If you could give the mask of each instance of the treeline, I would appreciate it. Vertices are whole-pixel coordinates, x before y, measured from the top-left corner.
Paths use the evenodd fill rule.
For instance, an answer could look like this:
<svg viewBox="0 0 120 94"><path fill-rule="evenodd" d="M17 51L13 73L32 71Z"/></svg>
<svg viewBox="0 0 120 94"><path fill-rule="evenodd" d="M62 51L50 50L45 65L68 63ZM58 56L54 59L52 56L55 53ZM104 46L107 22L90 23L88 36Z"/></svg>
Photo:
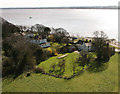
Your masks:
<svg viewBox="0 0 120 94"><path fill-rule="evenodd" d="M94 38L92 42L93 42L93 47L95 54L96 52L97 59L96 60L100 63L101 62L105 62L109 60L111 56L115 54L115 47L110 47L109 42L107 39L109 37L102 31L98 31L94 32Z"/></svg>
<svg viewBox="0 0 120 94"><path fill-rule="evenodd" d="M2 35L3 39L2 44L2 56L3 54L2 61L2 76L4 77L11 74L12 75L14 75L14 79L22 73L26 71L34 70L35 66L41 62L45 60L54 55L51 51L43 49L38 45L28 42L27 39L26 39L22 36L20 32L25 32L17 26L17 27L14 25L4 20L4 22L2 24ZM43 31L37 31L38 35L44 37L42 38L46 38L50 41L57 42L63 43L64 41L63 42L64 37L66 37L69 33L65 30L61 28L57 29L56 30L56 31L51 33L52 37L53 35L54 37L52 41L51 36L47 36L49 35L51 31L49 27L44 27L46 28L42 29ZM27 32L31 32L34 33L36 32L27 29L26 33ZM41 29L36 27L38 30L42 30Z"/></svg>
<svg viewBox="0 0 120 94"><path fill-rule="evenodd" d="M32 33L37 35L35 36L36 38L41 37L42 39L46 38L49 42L53 42L64 43L68 43L69 42L69 38L70 36L68 32L66 32L68 31L63 28L53 28L47 27L43 25L39 24L37 24L35 25L30 27L24 26L16 26L23 32L27 32Z"/></svg>
<svg viewBox="0 0 120 94"><path fill-rule="evenodd" d="M20 29L14 25L8 22L2 18L0 16L0 18L2 22L3 23L0 23L2 27L2 38L3 40L7 37L16 32L20 32Z"/></svg>
<svg viewBox="0 0 120 94"><path fill-rule="evenodd" d="M46 50L44 50L39 46L26 41L26 39L23 39L25 38L18 36L20 37L13 35L11 35L11 37L6 38L3 43L3 63L2 61L3 69L2 67L3 71L3 77L10 74L13 75L15 76L13 77L16 77L25 71L28 71L34 69L34 67L42 61L46 60L49 56L50 58L50 52Z"/></svg>
<svg viewBox="0 0 120 94"><path fill-rule="evenodd" d="M14 25L4 20L2 24L2 53L3 57L2 58L2 72L3 77L4 77L11 74L12 75L14 75L14 79L15 78L25 71L34 70L35 66L39 64L41 62L45 60L54 55L53 53L57 51L51 51L43 49L38 45L28 42L21 34L20 32L26 32L37 33L36 36L37 37L39 36L43 38L48 38L46 39L50 42L65 43L66 45L70 43L70 36L68 32L65 29L61 28L52 29L48 27L42 26L37 25L31 29L26 29L26 27L23 28L27 30L25 31L22 30L24 29L20 29L20 27ZM94 31L94 40L92 41L93 43L94 52L96 53L98 64L102 62L105 62L109 60L110 56L114 54L115 53L115 49L112 47L110 47L108 42L106 41L107 37L105 33L101 31L101 32L96 31L95 33ZM88 63L91 59L91 58L89 55L84 53L84 54L80 55L83 57L78 59L79 62L83 62L80 64L83 65L83 66ZM60 50L60 47L56 47L55 49L57 49L58 53L63 51L64 52L65 52L69 49L65 47L62 47ZM89 56L89 58L87 57Z"/></svg>
<svg viewBox="0 0 120 94"><path fill-rule="evenodd" d="M62 43L66 43L66 44L70 42L69 37L71 36L69 34L65 29L61 28L56 28L58 29L54 29L52 33L51 34L51 35L48 39L49 41L54 42Z"/></svg>

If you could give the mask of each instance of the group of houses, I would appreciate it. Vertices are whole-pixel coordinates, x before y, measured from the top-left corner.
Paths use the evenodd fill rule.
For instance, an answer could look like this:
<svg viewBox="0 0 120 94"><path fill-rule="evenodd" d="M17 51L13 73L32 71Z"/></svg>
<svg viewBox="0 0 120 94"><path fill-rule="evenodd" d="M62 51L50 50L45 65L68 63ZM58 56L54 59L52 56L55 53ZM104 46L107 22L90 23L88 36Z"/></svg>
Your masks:
<svg viewBox="0 0 120 94"><path fill-rule="evenodd" d="M37 40L34 39L29 41L36 44L38 44L43 48L50 47L50 43L47 42L47 39L43 39Z"/></svg>
<svg viewBox="0 0 120 94"><path fill-rule="evenodd" d="M43 48L46 48L51 46L49 42L47 42L47 39L42 39L39 35L31 33L23 32L20 33L32 43L38 44L39 45ZM69 52L76 51L74 50L82 51L80 50L87 51L92 51L92 44L90 40L90 42L86 41L83 40L85 39L81 39L81 40L76 41L78 42L73 42L73 44L69 45ZM77 39L77 38L76 37L76 39Z"/></svg>
<svg viewBox="0 0 120 94"><path fill-rule="evenodd" d="M92 42L90 41L91 42L85 41L82 39L83 40L78 40L77 42L72 45L70 45L70 46L69 52L76 51L74 50L83 51L92 51Z"/></svg>
<svg viewBox="0 0 120 94"><path fill-rule="evenodd" d="M30 33L26 33L22 32L21 34L26 38L28 38L26 39L32 43L38 44L39 45L43 48L45 48L50 47L50 43L47 42L47 39L43 39L37 34Z"/></svg>

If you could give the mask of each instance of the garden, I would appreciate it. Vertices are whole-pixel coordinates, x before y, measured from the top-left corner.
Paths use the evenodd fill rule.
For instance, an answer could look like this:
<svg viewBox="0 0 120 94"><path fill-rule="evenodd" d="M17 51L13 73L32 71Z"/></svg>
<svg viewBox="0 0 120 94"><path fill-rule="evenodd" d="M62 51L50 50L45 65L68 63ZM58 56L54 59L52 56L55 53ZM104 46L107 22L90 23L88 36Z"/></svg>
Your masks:
<svg viewBox="0 0 120 94"><path fill-rule="evenodd" d="M2 83L2 86L3 92L56 92L56 93L57 94L57 92L114 92L118 92L118 58L120 55L120 54L116 53L115 55L111 57L109 61L105 63L103 67L107 67L105 68L100 67L98 72L98 69L94 70L87 70L79 75L70 80L62 79L47 75L45 75L41 73L35 74L37 73L32 73L31 76L27 77L25 77L26 73L21 74L20 76L15 79L12 78L12 76L9 76L4 79Z"/></svg>
<svg viewBox="0 0 120 94"><path fill-rule="evenodd" d="M70 78L74 77L74 76L79 74L89 67L90 65L94 63L95 57L96 57L94 53L90 52L92 53L89 53L89 55L87 58L84 58L85 59L83 62L82 59L83 61L82 57L83 58L81 55L79 52L74 52L70 53L60 54L57 56L52 57L47 60L42 62L37 66L36 71L37 73L41 72L41 73L57 77L66 79L70 79ZM88 62L85 60L88 60L89 58L91 55L90 60L91 58L90 62ZM67 56L60 58L59 57L64 55L68 55ZM85 65L81 64L84 63L84 62L86 61L86 63ZM78 59L80 59L81 57L81 60Z"/></svg>

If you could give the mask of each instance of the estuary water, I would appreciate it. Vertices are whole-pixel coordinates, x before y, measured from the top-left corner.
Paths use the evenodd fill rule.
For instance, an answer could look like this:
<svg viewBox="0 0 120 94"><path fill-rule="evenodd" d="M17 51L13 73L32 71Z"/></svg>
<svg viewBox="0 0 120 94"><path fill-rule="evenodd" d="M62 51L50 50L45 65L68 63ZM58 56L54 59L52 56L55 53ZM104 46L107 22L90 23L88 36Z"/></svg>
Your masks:
<svg viewBox="0 0 120 94"><path fill-rule="evenodd" d="M89 37L93 36L93 32L96 31L103 31L107 34L109 38L113 38L117 40L118 40L118 10L116 9L3 9L2 12L2 17L8 21L16 25L22 25L31 26L37 24L42 24L46 26L57 28L61 27L62 28L66 29L69 33L73 35L77 35L85 37Z"/></svg>

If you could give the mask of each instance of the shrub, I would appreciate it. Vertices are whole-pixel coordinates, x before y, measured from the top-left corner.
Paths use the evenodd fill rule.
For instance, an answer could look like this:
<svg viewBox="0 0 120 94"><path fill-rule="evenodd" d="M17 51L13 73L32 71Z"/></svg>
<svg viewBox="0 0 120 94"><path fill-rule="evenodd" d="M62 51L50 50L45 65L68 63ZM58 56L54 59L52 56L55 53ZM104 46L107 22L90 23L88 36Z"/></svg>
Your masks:
<svg viewBox="0 0 120 94"><path fill-rule="evenodd" d="M57 49L52 49L52 54L53 56L57 56L58 54L56 50Z"/></svg>
<svg viewBox="0 0 120 94"><path fill-rule="evenodd" d="M69 47L68 46L64 46L60 49L60 53L65 53L69 52Z"/></svg>
<svg viewBox="0 0 120 94"><path fill-rule="evenodd" d="M47 49L47 51L49 51L52 55L52 49Z"/></svg>
<svg viewBox="0 0 120 94"><path fill-rule="evenodd" d="M80 72L84 69L83 68L82 66L77 66L79 67L76 67L74 72L75 74Z"/></svg>
<svg viewBox="0 0 120 94"><path fill-rule="evenodd" d="M36 63L39 64L42 60L43 62L43 58L41 58L43 55L43 51L41 47L37 47L34 52L35 60L36 58Z"/></svg>
<svg viewBox="0 0 120 94"><path fill-rule="evenodd" d="M5 51L5 56L7 56L9 58L1 63L3 63L3 71L5 72L3 74L4 77L5 75L14 74L16 78L19 75L23 72L25 71L33 68L32 68L36 63L35 63L35 60L33 55L33 51L30 49L30 44L24 38L21 37L11 36L11 37L9 37L8 39L4 40L4 42L6 45L3 45L4 50L6 48L6 51ZM6 48L6 45L9 45L10 48ZM4 70L7 70L7 71L4 71ZM9 53L8 53L9 52Z"/></svg>
<svg viewBox="0 0 120 94"><path fill-rule="evenodd" d="M53 54L56 56L59 54L56 52Z"/></svg>
<svg viewBox="0 0 120 94"><path fill-rule="evenodd" d="M56 63L57 64L52 65L49 71L50 74L58 75L62 75L63 74L65 70L65 66L64 62L60 61Z"/></svg>
<svg viewBox="0 0 120 94"><path fill-rule="evenodd" d="M36 67L35 66L34 71L37 73L44 73L46 72L42 69L44 68Z"/></svg>
<svg viewBox="0 0 120 94"><path fill-rule="evenodd" d="M47 58L51 57L52 53L51 55L51 52L47 50L43 50L43 53L41 58L44 60L48 59Z"/></svg>

